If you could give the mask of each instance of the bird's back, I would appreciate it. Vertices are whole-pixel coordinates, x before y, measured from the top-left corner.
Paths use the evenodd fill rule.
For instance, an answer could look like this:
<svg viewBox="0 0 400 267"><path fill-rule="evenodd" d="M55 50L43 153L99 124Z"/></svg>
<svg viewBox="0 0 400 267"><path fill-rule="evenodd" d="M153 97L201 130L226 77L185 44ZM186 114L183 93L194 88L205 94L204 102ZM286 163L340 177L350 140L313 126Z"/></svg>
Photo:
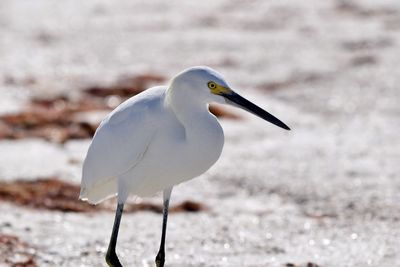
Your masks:
<svg viewBox="0 0 400 267"><path fill-rule="evenodd" d="M118 188L117 181L118 177L134 167L141 160L152 137L156 131L159 123L158 119L162 114L166 87L153 87L129 99L120 105L105 118L97 129L89 148L83 165L83 169L80 198L88 201L92 203L97 203L108 197L115 195Z"/></svg>

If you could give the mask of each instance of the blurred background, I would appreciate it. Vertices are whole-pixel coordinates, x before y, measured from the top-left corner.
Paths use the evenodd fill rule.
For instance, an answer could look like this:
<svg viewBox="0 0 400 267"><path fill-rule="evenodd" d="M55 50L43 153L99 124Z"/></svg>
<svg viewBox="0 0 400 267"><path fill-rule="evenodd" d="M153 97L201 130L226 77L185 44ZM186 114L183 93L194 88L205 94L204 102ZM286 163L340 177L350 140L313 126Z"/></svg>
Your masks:
<svg viewBox="0 0 400 267"><path fill-rule="evenodd" d="M78 201L82 162L94 131L103 117L125 99L155 84L167 84L169 79L185 68L196 65L207 65L222 73L233 88L277 116L293 129L286 132L240 110L214 107L212 111L221 118L226 138L224 151L219 161L206 174L174 188L167 238L167 266L285 266L289 267L366 266L400 266L400 179L400 120L400 49L400 2L396 0L258 1L104 1L1 0L0 8L0 266L106 266L104 257L112 227L115 203L111 200L94 207ZM125 266L153 266L161 232L161 199L159 194L152 198L132 199L122 220L117 252Z"/></svg>

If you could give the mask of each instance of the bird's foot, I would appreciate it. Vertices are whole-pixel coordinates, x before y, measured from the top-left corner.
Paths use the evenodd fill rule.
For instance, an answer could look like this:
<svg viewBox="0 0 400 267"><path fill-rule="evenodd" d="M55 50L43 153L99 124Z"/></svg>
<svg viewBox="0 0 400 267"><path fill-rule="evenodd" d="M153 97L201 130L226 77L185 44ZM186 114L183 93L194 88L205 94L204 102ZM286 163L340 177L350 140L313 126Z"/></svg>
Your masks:
<svg viewBox="0 0 400 267"><path fill-rule="evenodd" d="M105 258L107 263L110 267L123 267L118 258L115 251L109 252L111 251L108 251Z"/></svg>
<svg viewBox="0 0 400 267"><path fill-rule="evenodd" d="M164 267L165 259L165 253L161 251L159 251L157 255L155 260L156 266L157 267Z"/></svg>

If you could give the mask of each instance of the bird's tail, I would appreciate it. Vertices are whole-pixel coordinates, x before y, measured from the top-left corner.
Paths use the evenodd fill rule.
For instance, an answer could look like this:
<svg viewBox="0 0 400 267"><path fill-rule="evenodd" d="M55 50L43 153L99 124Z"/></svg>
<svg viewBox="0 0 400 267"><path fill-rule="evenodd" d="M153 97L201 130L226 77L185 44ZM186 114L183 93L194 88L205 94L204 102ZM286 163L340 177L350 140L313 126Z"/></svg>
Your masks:
<svg viewBox="0 0 400 267"><path fill-rule="evenodd" d="M92 204L97 204L103 201L116 195L117 195L117 187L116 182L114 179L110 179L110 180L100 183L94 185L89 188L87 186L83 185L82 184L79 199L86 201Z"/></svg>

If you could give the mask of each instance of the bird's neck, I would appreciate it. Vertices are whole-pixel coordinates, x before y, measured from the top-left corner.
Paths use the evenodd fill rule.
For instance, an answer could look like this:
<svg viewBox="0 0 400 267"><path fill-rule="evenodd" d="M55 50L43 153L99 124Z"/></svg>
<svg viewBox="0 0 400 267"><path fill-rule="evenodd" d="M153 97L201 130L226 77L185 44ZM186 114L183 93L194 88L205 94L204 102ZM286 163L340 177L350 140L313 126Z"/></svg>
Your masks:
<svg viewBox="0 0 400 267"><path fill-rule="evenodd" d="M209 113L208 108L208 104L200 99L193 98L193 95L185 94L187 90L169 90L166 95L165 104L169 106L175 114L177 118L184 128L188 136L189 137L197 134L199 129L207 129L209 123L215 123L215 118Z"/></svg>
<svg viewBox="0 0 400 267"><path fill-rule="evenodd" d="M198 168L200 170L208 169L220 156L224 142L224 137L222 128L215 116L209 112L207 102L200 99L193 99L193 96L185 96L182 94L177 95L175 92L168 92L166 98L166 103L175 115L177 119L184 129L185 137L182 142L184 148L182 154L186 153L187 160L186 164L196 163L191 167L194 169ZM200 175L201 171L198 172ZM196 153L191 152L196 151Z"/></svg>

